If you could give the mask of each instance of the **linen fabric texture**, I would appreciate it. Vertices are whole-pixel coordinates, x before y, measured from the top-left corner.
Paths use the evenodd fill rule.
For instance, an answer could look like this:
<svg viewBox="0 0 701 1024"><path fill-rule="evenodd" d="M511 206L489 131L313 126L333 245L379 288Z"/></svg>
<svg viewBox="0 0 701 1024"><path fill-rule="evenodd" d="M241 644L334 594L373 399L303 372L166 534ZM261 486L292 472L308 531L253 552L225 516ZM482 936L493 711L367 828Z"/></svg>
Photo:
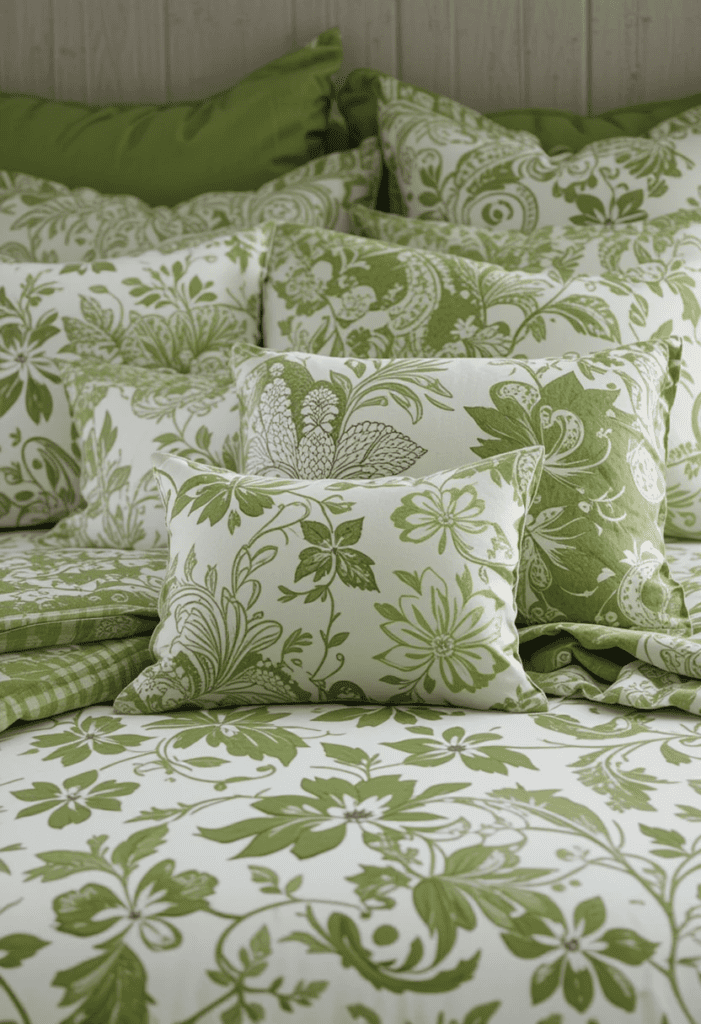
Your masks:
<svg viewBox="0 0 701 1024"><path fill-rule="evenodd" d="M8 171L19 171L72 187L87 186L106 194L132 194L147 203L173 205L203 193L218 190L250 191L324 153L333 90L332 75L339 71L343 55L339 31L331 28L300 48L261 67L225 91L199 101L165 104L117 104L97 106L20 94L0 94L0 167Z"/></svg>

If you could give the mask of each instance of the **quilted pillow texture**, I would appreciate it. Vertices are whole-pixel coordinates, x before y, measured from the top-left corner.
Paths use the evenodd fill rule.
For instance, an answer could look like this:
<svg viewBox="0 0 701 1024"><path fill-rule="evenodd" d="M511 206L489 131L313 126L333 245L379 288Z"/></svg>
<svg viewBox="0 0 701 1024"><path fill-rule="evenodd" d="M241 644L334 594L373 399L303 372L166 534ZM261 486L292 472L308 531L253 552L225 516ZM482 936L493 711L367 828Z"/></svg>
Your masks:
<svg viewBox="0 0 701 1024"><path fill-rule="evenodd" d="M531 445L544 446L544 470L526 521L517 594L520 623L567 621L678 632L690 631L682 591L670 577L663 541L665 514L664 458L669 415L679 369L679 342L632 345L577 359L403 359L369 360L289 353L279 354L236 346L232 351L232 369L240 400L243 472L254 474L306 478L371 478L404 473L420 476ZM472 512L446 490L438 500L417 501L405 526L406 537L428 533L459 550L470 533Z"/></svg>
<svg viewBox="0 0 701 1024"><path fill-rule="evenodd" d="M261 288L269 247L271 223L165 256L155 250L139 256L76 264L0 263L0 528L28 526L54 521L80 506L78 456L67 399L57 368L57 359L76 362L91 357L114 363L127 363L144 367L167 367L181 372L212 371L228 367L230 345L236 340L258 344Z"/></svg>
<svg viewBox="0 0 701 1024"><path fill-rule="evenodd" d="M69 187L88 186L105 194L131 194L150 204L175 204L213 190L252 190L324 153L324 138L333 91L331 76L339 70L342 58L341 38L337 28L321 33L311 43L262 67L227 90L202 100L169 104L119 104L96 106L16 94L0 94L0 167L63 183Z"/></svg>
<svg viewBox="0 0 701 1024"><path fill-rule="evenodd" d="M532 133L503 128L488 118L454 101L409 85L385 74L375 78L379 132L388 169L395 176L404 209L393 211L427 219L436 219L477 226L511 228L527 231L549 224L622 224L698 206L701 162L701 106L694 107L654 126L645 138L622 137L590 143L577 153L549 156Z"/></svg>
<svg viewBox="0 0 701 1024"><path fill-rule="evenodd" d="M666 533L701 540L701 491L696 480L701 469L701 433L696 425L695 401L701 387L701 347L695 340L698 322L701 269L687 266L651 282L612 276L568 276L566 282L553 268L534 274L436 252L386 244L376 240L290 225L278 225L271 250L269 274L263 288L263 334L267 348L359 357L426 356L513 357L576 356L638 341L678 336L684 339L681 378L670 422Z"/></svg>
<svg viewBox="0 0 701 1024"><path fill-rule="evenodd" d="M64 518L38 542L42 545L136 549L164 548L168 543L164 512L152 470L151 455L159 449L218 466L237 469L232 435L238 428L238 402L227 367L209 374L184 374L165 369L150 370L128 365L116 365L88 359L60 368L78 438L81 494L86 507Z"/></svg>
<svg viewBox="0 0 701 1024"><path fill-rule="evenodd" d="M352 203L374 203L380 179L381 159L378 141L372 137L355 149L320 157L265 184L254 192L212 191L171 207L150 206L133 195L108 196L86 187L75 189L18 172L0 171L0 261L17 262L89 261L138 253L156 247L165 252L191 245L214 235L251 228L267 220L283 220L347 231L349 227L348 207Z"/></svg>
<svg viewBox="0 0 701 1024"><path fill-rule="evenodd" d="M177 708L335 700L444 704L483 709L533 710L538 691L526 676L519 658L514 599L523 522L542 467L542 448L534 447L417 479L394 477L373 481L275 480L206 468L176 456L154 455L155 471L166 508L171 541L168 570L160 607L161 621L151 641L156 664L144 670L115 701L117 712L158 712ZM451 496L463 512L466 528L455 532L459 545L413 523L417 512Z"/></svg>

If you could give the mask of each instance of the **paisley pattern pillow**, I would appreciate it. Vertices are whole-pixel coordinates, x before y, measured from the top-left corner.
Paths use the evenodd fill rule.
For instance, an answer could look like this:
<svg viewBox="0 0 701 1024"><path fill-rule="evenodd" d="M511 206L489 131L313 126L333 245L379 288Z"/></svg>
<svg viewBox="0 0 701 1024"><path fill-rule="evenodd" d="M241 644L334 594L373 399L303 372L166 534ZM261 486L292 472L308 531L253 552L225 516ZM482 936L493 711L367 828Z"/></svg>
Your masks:
<svg viewBox="0 0 701 1024"><path fill-rule="evenodd" d="M403 359L371 360L270 352L235 345L231 364L240 402L243 471L266 476L366 479L402 473L420 476L530 445L545 447L544 470L526 521L518 588L519 621L526 624L558 621L587 622L609 626L689 632L681 588L669 578L662 532L665 516L664 458L669 412L678 375L679 343L643 343L572 360ZM439 502L418 502L412 508L409 531L430 531L447 544L456 528L466 528L471 514L447 492Z"/></svg>
<svg viewBox="0 0 701 1024"><path fill-rule="evenodd" d="M80 456L80 490L86 507L64 518L42 537L38 545L115 548L124 550L165 548L168 542L164 512L152 470L151 455L160 450L189 457L194 460L235 469L236 462L232 435L238 426L237 397L227 368L208 374L183 374L168 370L109 364L87 359L75 364L60 367L77 433Z"/></svg>
<svg viewBox="0 0 701 1024"><path fill-rule="evenodd" d="M532 447L421 478L392 477L374 481L274 480L206 468L176 456L155 455L155 471L166 508L171 543L168 570L161 603L161 621L151 641L156 664L144 670L115 702L117 712L151 713L178 708L339 700L450 705L482 709L537 710L539 692L526 677L519 657L513 593L524 519L542 468L542 448ZM453 499L462 515L447 539L429 526L439 521L441 502Z"/></svg>
<svg viewBox="0 0 701 1024"><path fill-rule="evenodd" d="M266 348L359 357L424 356L512 357L575 356L637 341L676 336L684 338L682 375L670 422L667 481L668 493L667 534L701 540L701 434L697 398L701 385L701 346L694 341L700 320L701 268L682 267L658 280L648 281L611 276L563 276L550 266L539 275L431 251L385 244L380 241L295 225L278 225L271 251L269 273L263 288L263 331ZM539 258L546 262L544 246Z"/></svg>
<svg viewBox="0 0 701 1024"><path fill-rule="evenodd" d="M685 210L610 229L597 225L546 225L527 234L516 230L495 230L445 222L414 219L370 209L358 204L350 208L351 227L354 233L388 243L450 254L501 266L505 269L556 275L564 282L576 276L621 275L631 281L652 285L664 282L683 293L694 323L698 323L701 274L701 208Z"/></svg>
<svg viewBox="0 0 701 1024"><path fill-rule="evenodd" d="M137 197L126 195L105 195L90 188L73 188L16 171L0 171L0 261L15 262L91 261L102 258L136 254L154 247L166 252L234 231L249 229L267 220L280 220L349 231L348 207L352 203L366 202L374 206L381 173L381 158L378 140L370 137L355 149L320 157L265 184L254 192L210 192L172 206L152 207Z"/></svg>
<svg viewBox="0 0 701 1024"><path fill-rule="evenodd" d="M260 295L273 225L269 222L259 227L164 256L155 250L138 257L70 264L0 263L0 528L34 525L55 520L79 507L78 458L66 394L60 380L56 360L79 361L89 357L147 367L167 367L180 371L217 371L228 366L229 348L236 339L255 344L259 341Z"/></svg>
<svg viewBox="0 0 701 1024"><path fill-rule="evenodd" d="M404 210L408 216L492 228L512 228L527 232L548 224L625 224L699 205L701 165L701 107L691 108L654 126L645 138L618 137L590 143L575 154L548 155L532 133L507 129L458 102L412 86L380 73L375 80L379 132L388 169L396 178Z"/></svg>

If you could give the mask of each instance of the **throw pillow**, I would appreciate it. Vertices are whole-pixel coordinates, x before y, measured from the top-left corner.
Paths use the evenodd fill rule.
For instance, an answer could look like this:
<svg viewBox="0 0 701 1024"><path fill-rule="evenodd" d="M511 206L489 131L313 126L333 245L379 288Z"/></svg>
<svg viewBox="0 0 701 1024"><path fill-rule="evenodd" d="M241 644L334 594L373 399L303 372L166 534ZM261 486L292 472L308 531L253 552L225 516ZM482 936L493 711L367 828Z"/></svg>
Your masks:
<svg viewBox="0 0 701 1024"><path fill-rule="evenodd" d="M166 256L154 251L135 257L75 264L0 263L0 528L26 526L54 521L79 507L78 451L74 441L67 398L57 371L56 358L77 362L89 357L147 367L168 367L182 372L219 370L228 366L228 350L236 338L256 344L259 339L260 296L272 225L268 224Z"/></svg>
<svg viewBox="0 0 701 1024"><path fill-rule="evenodd" d="M679 342L632 345L577 359L404 359L366 360L294 353L276 354L238 345L232 351L232 370L240 401L243 471L267 477L365 479L404 473L421 476L530 445L544 446L544 470L526 521L518 588L519 622L526 623L565 621L680 632L690 631L681 587L671 579L663 541L665 514L665 448L669 415L679 371ZM471 514L448 491L439 499L416 500L406 521L406 537L431 533L444 544L467 525Z"/></svg>
<svg viewBox="0 0 701 1024"><path fill-rule="evenodd" d="M333 91L332 75L338 71L343 57L339 30L330 28L303 47L263 66L227 90L201 100L166 104L116 104L100 106L46 99L31 95L0 94L0 167L63 183L71 188L87 186L107 194L131 194L150 204L173 204L213 190L251 190L323 153Z"/></svg>
<svg viewBox="0 0 701 1024"><path fill-rule="evenodd" d="M137 253L153 248L166 252L234 231L249 229L267 220L283 220L349 231L348 206L352 203L374 203L379 182L381 159L377 139L367 139L356 149L324 156L282 175L253 192L212 191L171 207L150 206L134 196L104 195L88 187L72 188L17 172L0 171L0 261L14 262L88 261Z"/></svg>
<svg viewBox="0 0 701 1024"><path fill-rule="evenodd" d="M517 573L522 526L542 465L542 448L532 447L418 479L394 477L373 481L273 480L205 467L175 456L154 455L155 471L166 508L171 541L167 582L162 593L161 620L151 643L156 663L142 672L115 700L117 712L151 713L186 707L348 700L384 703L425 703L484 709L533 710L538 693L523 671L519 658L513 591ZM446 500L455 501L462 513L449 537L414 521L424 508L438 507Z"/></svg>

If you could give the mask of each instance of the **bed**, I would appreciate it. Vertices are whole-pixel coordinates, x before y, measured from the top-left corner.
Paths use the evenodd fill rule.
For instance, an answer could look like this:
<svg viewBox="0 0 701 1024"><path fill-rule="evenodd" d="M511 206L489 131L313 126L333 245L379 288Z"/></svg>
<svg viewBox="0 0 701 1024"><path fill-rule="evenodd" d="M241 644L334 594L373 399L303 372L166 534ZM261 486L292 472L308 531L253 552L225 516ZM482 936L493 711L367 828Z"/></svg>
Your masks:
<svg viewBox="0 0 701 1024"><path fill-rule="evenodd" d="M398 74L358 67L334 88L343 55L340 32L330 28L214 97L177 104L108 107L0 92L0 1021L6 1024L279 1024L283 1021L396 1024L701 1024L701 433L697 424L701 385L701 109L698 96L586 118L542 109L487 115ZM246 131L247 149L222 143Z"/></svg>

